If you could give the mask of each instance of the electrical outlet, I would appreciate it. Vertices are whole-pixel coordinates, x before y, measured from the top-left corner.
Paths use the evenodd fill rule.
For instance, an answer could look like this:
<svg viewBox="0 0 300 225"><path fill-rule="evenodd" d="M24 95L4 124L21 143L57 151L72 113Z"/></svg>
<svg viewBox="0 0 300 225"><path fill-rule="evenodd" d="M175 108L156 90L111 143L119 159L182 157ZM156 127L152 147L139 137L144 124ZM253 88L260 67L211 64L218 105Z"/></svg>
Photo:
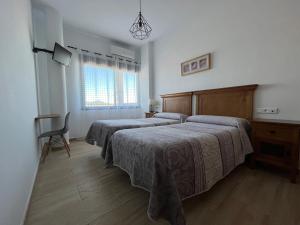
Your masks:
<svg viewBox="0 0 300 225"><path fill-rule="evenodd" d="M279 112L279 108L273 108L269 107L267 108L257 108L256 111L257 113L264 114L278 114Z"/></svg>

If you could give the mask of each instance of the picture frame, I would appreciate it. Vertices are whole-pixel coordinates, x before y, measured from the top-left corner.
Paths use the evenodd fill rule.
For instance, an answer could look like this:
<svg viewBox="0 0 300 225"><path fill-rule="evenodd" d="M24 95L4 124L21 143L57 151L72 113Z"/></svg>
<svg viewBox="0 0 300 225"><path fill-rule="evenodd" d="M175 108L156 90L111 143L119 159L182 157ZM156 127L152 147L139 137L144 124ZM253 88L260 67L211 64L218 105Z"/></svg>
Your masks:
<svg viewBox="0 0 300 225"><path fill-rule="evenodd" d="M209 53L204 55L203 55L181 63L181 76L184 76L200 72L205 71L211 69L211 53Z"/></svg>

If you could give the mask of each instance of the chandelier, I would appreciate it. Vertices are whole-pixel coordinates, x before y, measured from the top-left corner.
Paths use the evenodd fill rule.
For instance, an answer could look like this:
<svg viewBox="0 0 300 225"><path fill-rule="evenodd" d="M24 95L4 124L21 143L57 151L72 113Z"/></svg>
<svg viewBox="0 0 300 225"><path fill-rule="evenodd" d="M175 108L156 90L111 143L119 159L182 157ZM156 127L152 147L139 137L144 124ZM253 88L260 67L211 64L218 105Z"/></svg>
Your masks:
<svg viewBox="0 0 300 225"><path fill-rule="evenodd" d="M138 15L131 27L130 30L129 30L133 37L133 38L141 40L147 39L149 37L152 30L152 28L151 27L143 16L141 12L141 0L140 1L140 10Z"/></svg>

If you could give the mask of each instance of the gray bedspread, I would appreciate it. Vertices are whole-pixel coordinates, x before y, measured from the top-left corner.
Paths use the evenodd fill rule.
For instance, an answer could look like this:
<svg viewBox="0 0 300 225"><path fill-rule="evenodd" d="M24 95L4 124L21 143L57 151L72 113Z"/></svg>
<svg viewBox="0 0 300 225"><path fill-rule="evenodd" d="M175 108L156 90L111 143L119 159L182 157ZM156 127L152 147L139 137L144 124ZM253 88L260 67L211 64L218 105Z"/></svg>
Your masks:
<svg viewBox="0 0 300 225"><path fill-rule="evenodd" d="M115 132L119 130L135 128L148 127L167 125L180 123L180 120L169 119L161 118L146 118L142 119L130 119L108 120L100 120L96 121L90 126L89 130L85 139L87 143L94 145L95 141L98 146L102 147L102 151L101 155L106 161L110 161L111 159L106 158L106 154L107 146L109 142L111 137Z"/></svg>
<svg viewBox="0 0 300 225"><path fill-rule="evenodd" d="M235 167L244 162L245 155L253 151L248 137L244 128L238 125L229 126L191 122L181 124L157 127L125 130L116 132L112 137L108 150L111 159L108 163L119 167L128 173L130 177L132 185L143 189L150 192L149 206L147 211L149 218L156 220L160 217L164 217L173 225L185 225L185 220L181 201L187 198L197 195L210 189L213 185L231 172Z"/></svg>

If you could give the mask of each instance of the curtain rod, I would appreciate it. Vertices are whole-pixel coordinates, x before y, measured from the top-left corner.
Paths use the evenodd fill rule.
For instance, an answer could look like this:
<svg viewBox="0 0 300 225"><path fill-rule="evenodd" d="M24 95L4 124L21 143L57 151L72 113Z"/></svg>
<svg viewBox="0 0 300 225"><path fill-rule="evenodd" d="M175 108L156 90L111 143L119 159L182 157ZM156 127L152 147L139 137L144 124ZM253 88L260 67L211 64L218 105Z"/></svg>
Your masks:
<svg viewBox="0 0 300 225"><path fill-rule="evenodd" d="M110 58L114 58L113 57L112 55L105 55L101 53L95 52L90 51L85 49L81 49L73 46L68 45L67 47L75 50L78 50L89 53L92 53L96 55L103 56ZM124 60L130 63L140 64L138 62L129 60L127 59L121 58L117 58L120 60Z"/></svg>

